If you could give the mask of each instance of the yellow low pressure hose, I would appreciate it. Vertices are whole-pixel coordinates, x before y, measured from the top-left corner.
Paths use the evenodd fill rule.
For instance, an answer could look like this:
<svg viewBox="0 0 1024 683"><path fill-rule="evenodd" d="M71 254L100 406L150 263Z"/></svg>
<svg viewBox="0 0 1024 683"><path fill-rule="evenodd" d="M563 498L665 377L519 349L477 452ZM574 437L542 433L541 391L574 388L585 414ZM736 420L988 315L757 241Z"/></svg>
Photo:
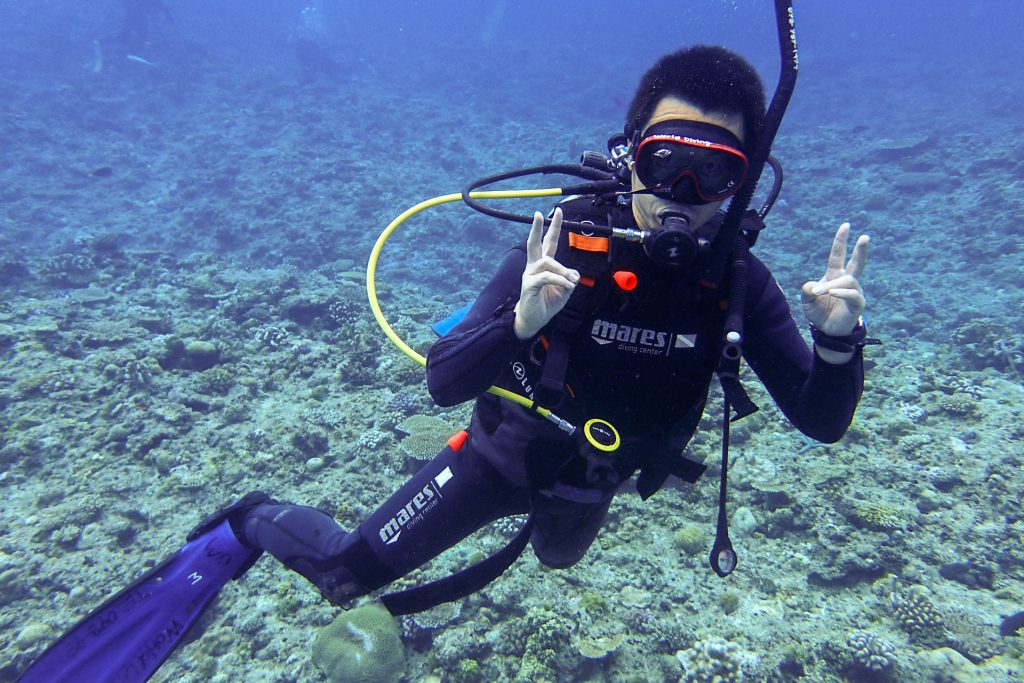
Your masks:
<svg viewBox="0 0 1024 683"><path fill-rule="evenodd" d="M372 250L368 261L366 282L368 299L374 316L379 326L391 342L406 355L421 365L426 365L426 358L410 346L395 332L385 317L379 304L376 289L376 271L380 255L387 241L395 230L411 217L430 207L462 200L461 192L431 198L411 207L392 220L379 236ZM508 399L536 412L569 433L575 432L575 427L545 408L536 405L529 398L492 385L487 392ZM530 190L476 191L469 194L473 199L495 199L544 197L559 196L563 194L561 187Z"/></svg>

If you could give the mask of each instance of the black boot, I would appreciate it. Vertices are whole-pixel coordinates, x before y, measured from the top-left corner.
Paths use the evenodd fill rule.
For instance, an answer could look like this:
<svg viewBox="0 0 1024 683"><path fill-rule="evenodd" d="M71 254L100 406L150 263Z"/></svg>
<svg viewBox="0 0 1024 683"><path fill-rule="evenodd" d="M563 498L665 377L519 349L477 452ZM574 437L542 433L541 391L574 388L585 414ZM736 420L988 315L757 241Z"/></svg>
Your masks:
<svg viewBox="0 0 1024 683"><path fill-rule="evenodd" d="M285 566L298 573L317 586L324 597L333 604L341 606L370 591L354 575L348 566L352 563L362 566L363 552L353 552L351 547L359 536L345 532L329 514L315 508L278 502L261 492L252 492L204 520L189 534L189 541L228 519L235 537L244 545L254 549L253 563L266 550ZM354 544L360 547L366 544Z"/></svg>
<svg viewBox="0 0 1024 683"><path fill-rule="evenodd" d="M247 542L270 553L288 568L298 573L317 586L323 596L333 604L340 606L370 591L356 575L369 566L363 553L353 549L363 547L365 543L358 543L359 535L344 530L330 514L316 508L284 503L260 504L246 515L242 531Z"/></svg>
<svg viewBox="0 0 1024 683"><path fill-rule="evenodd" d="M208 516L189 532L187 540L192 541L220 524L227 518L233 534L242 545L254 549L252 555L248 562L240 569L235 578L241 577L262 555L263 549L255 546L247 540L244 531L245 519L252 510L261 505L277 503L268 495L258 490L247 494L237 501Z"/></svg>

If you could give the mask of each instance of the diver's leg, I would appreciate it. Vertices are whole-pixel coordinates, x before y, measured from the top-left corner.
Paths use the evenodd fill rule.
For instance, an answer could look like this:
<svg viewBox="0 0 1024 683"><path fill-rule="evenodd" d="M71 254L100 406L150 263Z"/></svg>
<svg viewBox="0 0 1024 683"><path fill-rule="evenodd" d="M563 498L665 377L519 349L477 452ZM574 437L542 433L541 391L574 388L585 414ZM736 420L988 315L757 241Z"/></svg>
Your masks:
<svg viewBox="0 0 1024 683"><path fill-rule="evenodd" d="M534 510L535 525L531 537L531 544L538 561L547 566L560 569L574 565L585 555L603 525L614 494L610 494L607 498L591 503L576 502L540 493L534 497Z"/></svg>
<svg viewBox="0 0 1024 683"><path fill-rule="evenodd" d="M467 445L460 453L447 448L426 465L351 533L346 533L327 513L308 507L268 502L249 509L238 527L245 542L267 551L316 585L327 599L336 604L344 602L386 585L423 564L494 519L529 510L526 492L510 484Z"/></svg>

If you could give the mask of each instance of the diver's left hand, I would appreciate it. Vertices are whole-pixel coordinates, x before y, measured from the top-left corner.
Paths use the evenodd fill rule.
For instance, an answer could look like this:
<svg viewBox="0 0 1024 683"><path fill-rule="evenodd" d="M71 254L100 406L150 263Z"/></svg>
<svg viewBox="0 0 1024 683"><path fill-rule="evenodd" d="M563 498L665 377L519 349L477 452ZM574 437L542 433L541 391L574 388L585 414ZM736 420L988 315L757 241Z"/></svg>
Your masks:
<svg viewBox="0 0 1024 683"><path fill-rule="evenodd" d="M850 227L850 223L844 223L839 226L834 238L826 272L819 280L806 282L802 288L802 305L807 320L828 335L845 336L854 329L865 307L865 297L858 280L867 262L869 239L867 235L861 235L856 241L849 261L844 264Z"/></svg>

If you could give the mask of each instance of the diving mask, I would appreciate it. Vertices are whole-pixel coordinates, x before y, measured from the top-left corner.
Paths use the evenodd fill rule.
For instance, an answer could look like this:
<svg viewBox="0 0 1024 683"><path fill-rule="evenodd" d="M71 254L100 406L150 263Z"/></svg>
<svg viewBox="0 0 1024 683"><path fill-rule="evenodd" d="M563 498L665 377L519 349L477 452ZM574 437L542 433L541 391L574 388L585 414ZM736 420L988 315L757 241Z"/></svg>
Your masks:
<svg viewBox="0 0 1024 683"><path fill-rule="evenodd" d="M707 123L681 120L670 120L657 123L649 127L635 145L634 166L638 179L655 194L683 204L698 205L721 201L735 194L742 184L749 166L746 155L740 149L740 141L727 129Z"/></svg>

